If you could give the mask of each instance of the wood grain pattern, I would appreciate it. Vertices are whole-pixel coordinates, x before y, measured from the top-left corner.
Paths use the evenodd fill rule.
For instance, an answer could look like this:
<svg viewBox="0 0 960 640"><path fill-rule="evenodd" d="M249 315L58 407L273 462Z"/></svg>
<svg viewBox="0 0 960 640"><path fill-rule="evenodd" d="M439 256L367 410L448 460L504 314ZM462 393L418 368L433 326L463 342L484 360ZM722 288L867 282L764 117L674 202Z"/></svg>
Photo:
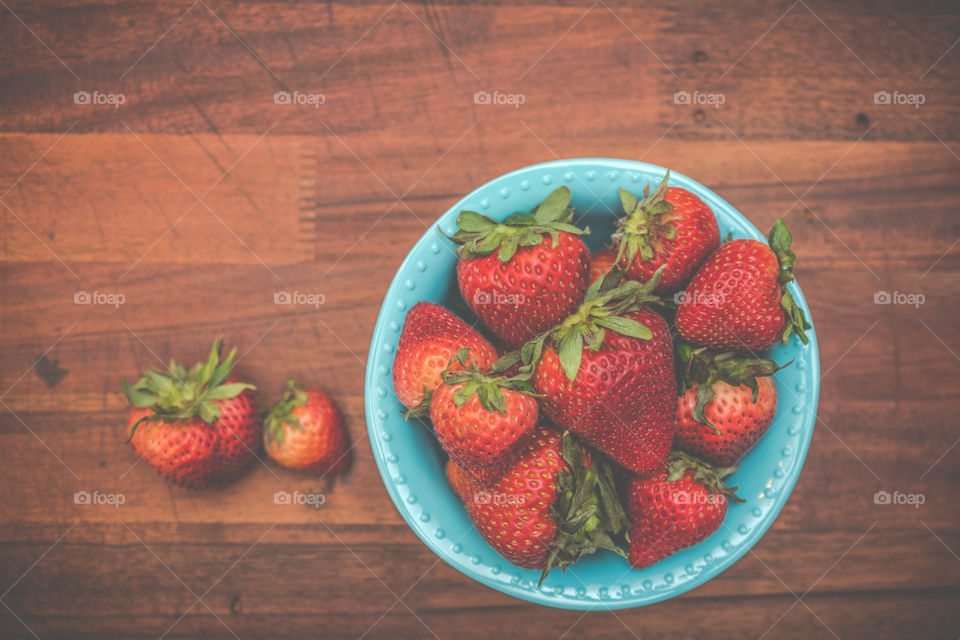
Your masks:
<svg viewBox="0 0 960 640"><path fill-rule="evenodd" d="M960 549L955 378L960 367L960 247L960 108L958 101L960 11L949 3L830 3L580 2L187 2L171 3L9 2L0 23L0 324L0 444L5 452L0 488L0 638L306 637L347 638L492 637L510 620L510 637L940 638L959 634ZM818 424L806 465L791 499L761 543L722 576L673 601L632 611L564 612L529 605L478 585L438 560L406 527L383 488L366 439L362 395L366 353L381 299L409 247L463 194L501 173L532 163L572 156L639 157L708 184L763 230L784 215L794 231L799 278L816 322L824 373ZM119 378L171 359L199 359L217 334L240 348L239 373L273 398L289 374L317 383L337 398L357 456L350 473L332 484L262 464L229 487L197 493L167 486L125 446ZM276 505L272 494L285 489L325 493L323 509ZM924 494L921 508L874 505L877 490ZM121 508L75 505L78 490L123 493ZM277 290L324 294L319 308L274 305ZM524 94L521 107L474 104L476 90ZM923 294L920 307L873 304L879 290ZM274 104L276 90L324 95L319 107ZM123 294L119 307L73 304L77 291ZM74 104L76 91L124 94L122 106ZM876 91L924 94L921 107L874 103ZM722 93L721 107L675 103L677 91Z"/></svg>

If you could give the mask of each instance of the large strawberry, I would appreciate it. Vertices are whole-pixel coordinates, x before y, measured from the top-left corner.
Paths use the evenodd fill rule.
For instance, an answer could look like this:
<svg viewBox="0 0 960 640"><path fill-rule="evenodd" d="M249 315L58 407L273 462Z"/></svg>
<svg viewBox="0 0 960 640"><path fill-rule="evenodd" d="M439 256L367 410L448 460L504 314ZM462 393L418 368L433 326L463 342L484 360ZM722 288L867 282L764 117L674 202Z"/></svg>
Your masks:
<svg viewBox="0 0 960 640"><path fill-rule="evenodd" d="M658 294L679 289L689 278L694 271L720 244L719 228L712 210L696 195L680 187L668 187L669 170L654 192L650 194L648 185L644 188L642 200L622 188L619 193L626 216L618 222L619 230L614 234L617 250L617 260L628 278L646 283L661 266L666 266L656 290Z"/></svg>
<svg viewBox="0 0 960 640"><path fill-rule="evenodd" d="M501 222L471 211L460 212L457 221L459 229L452 239L459 244L458 283L464 299L482 321L510 347L514 348L561 321L581 303L588 284L590 253L578 235L590 232L571 225L573 210L568 207L571 196L569 188L560 186L531 212L517 212Z"/></svg>
<svg viewBox="0 0 960 640"><path fill-rule="evenodd" d="M220 344L217 340L206 362L187 370L179 363L171 362L168 373L149 368L132 387L123 379L123 389L131 405L128 425L129 441L137 454L168 480L176 484L196 489L227 481L237 476L252 463L260 449L261 433L258 415L251 391L255 387L229 378L236 350L232 350L226 359L220 360Z"/></svg>
<svg viewBox="0 0 960 640"><path fill-rule="evenodd" d="M675 446L714 465L729 466L734 464L762 437L773 421L777 404L776 386L771 376L780 368L774 361L736 352L716 353L703 348L695 349L687 343L678 340L676 352L680 380L679 417Z"/></svg>
<svg viewBox="0 0 960 640"><path fill-rule="evenodd" d="M468 348L474 363L482 370L486 370L497 358L497 351L485 338L448 310L431 302L419 302L411 308L406 317L393 366L393 380L396 393L402 404L411 409L420 405L441 382L441 374L447 367L449 362L460 349Z"/></svg>
<svg viewBox="0 0 960 640"><path fill-rule="evenodd" d="M350 460L347 437L339 410L328 395L320 389L307 389L290 378L280 401L272 408L263 423L264 448L269 456L281 465L291 469L324 474L334 474L342 472L349 466Z"/></svg>
<svg viewBox="0 0 960 640"><path fill-rule="evenodd" d="M794 280L792 268L796 257L791 249L792 237L783 220L778 218L769 235L769 245L750 239L739 239L726 242L710 256L696 273L679 299L676 323L679 334L688 341L715 349L761 351L782 339L785 344L793 331L806 343L805 330L811 327L785 285Z"/></svg>
<svg viewBox="0 0 960 640"><path fill-rule="evenodd" d="M542 395L541 409L559 426L577 434L625 467L639 473L651 472L665 461L673 439L677 420L676 389L671 338L663 317L641 304L650 299L658 274L647 284L629 281L612 288L621 275L616 271L592 284L581 307L554 329L524 346L521 355L527 369L532 368L532 379L536 392Z"/></svg>
<svg viewBox="0 0 960 640"><path fill-rule="evenodd" d="M626 499L630 521L629 563L635 568L645 568L683 549L702 542L720 527L726 515L729 500L742 502L735 494L736 488L728 488L722 480L735 469L715 469L704 463L678 451L671 455L669 468L645 477L635 477L629 482Z"/></svg>
<svg viewBox="0 0 960 640"><path fill-rule="evenodd" d="M443 381L430 398L430 417L436 435L442 447L453 460L479 482L487 483L497 480L519 453L521 447L536 427L539 412L537 402L531 395L533 391L527 378L483 374L475 365L467 366L468 350L462 349L451 363L460 365L457 369L443 372Z"/></svg>
<svg viewBox="0 0 960 640"><path fill-rule="evenodd" d="M464 501L468 514L482 537L505 558L519 567L542 570L541 583L552 568L559 566L564 569L581 557L602 548L625 555L613 539L626 530L627 520L616 492L611 465L599 456L590 457L569 433L563 434L539 426L519 458L496 483L480 484L452 462L447 465L447 476L456 494Z"/></svg>

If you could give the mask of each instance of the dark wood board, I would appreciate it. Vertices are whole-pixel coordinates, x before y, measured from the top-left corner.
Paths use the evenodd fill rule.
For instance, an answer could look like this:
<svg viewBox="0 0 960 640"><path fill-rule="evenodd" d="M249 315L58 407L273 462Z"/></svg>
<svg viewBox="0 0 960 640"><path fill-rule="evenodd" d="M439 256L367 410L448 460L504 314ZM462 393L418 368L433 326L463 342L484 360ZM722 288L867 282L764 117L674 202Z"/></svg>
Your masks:
<svg viewBox="0 0 960 640"><path fill-rule="evenodd" d="M278 637L459 638L517 637L942 638L960 636L960 550L957 375L960 370L960 12L954 3L700 2L176 2L7 1L0 9L0 327L0 496L0 638ZM363 413L363 372L374 321L390 280L412 244L462 195L502 173L536 162L579 156L623 157L669 166L710 186L763 230L783 215L794 231L798 277L816 322L823 373L818 424L803 473L786 507L760 544L724 574L676 600L630 611L562 612L527 604L477 584L438 560L408 529L390 502L371 456ZM124 444L125 403L118 381L160 361L201 358L215 335L240 348L239 371L271 399L291 374L327 388L343 410L356 457L351 472L330 487L266 462L229 487L196 493L168 486ZM274 505L275 490L324 490L328 501L321 510ZM326 297L319 309L274 305L278 290L314 291ZM79 489L123 493L121 508L75 505ZM126 298L119 308L73 304L77 291L121 292ZM924 494L921 508L874 505L877 490ZM523 94L520 107L474 104L477 90ZM277 90L324 95L318 108L273 103ZM920 307L873 304L879 291L924 294ZM120 106L75 104L77 91L124 95ZM721 93L722 105L677 103L675 93ZM923 96L921 105L876 103L883 92Z"/></svg>

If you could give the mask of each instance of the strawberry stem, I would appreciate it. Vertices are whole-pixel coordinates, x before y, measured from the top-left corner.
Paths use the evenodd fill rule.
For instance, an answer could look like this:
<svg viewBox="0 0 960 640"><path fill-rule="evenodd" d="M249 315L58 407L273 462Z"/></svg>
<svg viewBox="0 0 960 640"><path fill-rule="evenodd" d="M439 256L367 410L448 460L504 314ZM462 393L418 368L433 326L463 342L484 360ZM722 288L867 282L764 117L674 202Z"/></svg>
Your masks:
<svg viewBox="0 0 960 640"><path fill-rule="evenodd" d="M663 303L653 292L666 266L661 266L646 284L631 280L620 283L624 272L616 266L604 277L591 284L580 307L557 326L524 344L520 352L522 362L521 373L530 376L541 356L544 345L548 340L555 346L564 373L571 382L575 379L582 361L583 348L600 350L607 330L630 337L646 340L652 339L653 335L650 329L642 323L625 316L649 303Z"/></svg>
<svg viewBox="0 0 960 640"><path fill-rule="evenodd" d="M642 262L652 259L660 247L662 240L675 238L677 232L676 225L669 224L679 217L670 213L675 207L665 199L667 193L670 174L669 169L654 192L650 193L649 182L643 189L643 198L639 199L628 191L620 188L620 199L626 216L617 221L619 229L613 236L617 252L617 264L628 265L639 252Z"/></svg>
<svg viewBox="0 0 960 640"><path fill-rule="evenodd" d="M172 361L166 373L151 368L145 371L140 379L130 386L124 377L122 381L123 392L133 406L150 410L149 414L134 423L131 428L130 439L134 434L136 427L144 421L161 420L168 423L199 417L206 424L213 424L220 417L220 410L215 401L233 398L248 389L256 389L252 384L226 382L232 370L236 349L232 349L227 357L221 361L220 354L222 345L219 339L214 341L212 349L205 363L198 363L188 371L182 364Z"/></svg>
<svg viewBox="0 0 960 640"><path fill-rule="evenodd" d="M718 352L702 347L697 348L678 337L675 342L675 360L677 367L678 389L681 394L692 388L697 388L696 402L692 414L695 421L711 428L716 433L720 433L705 415L706 406L714 397L714 383L721 381L733 386L745 385L752 390L751 401L757 402L759 390L757 378L771 375L792 363L791 361L780 367L775 361L742 352Z"/></svg>
<svg viewBox="0 0 960 640"><path fill-rule="evenodd" d="M298 383L291 377L287 382L287 386L279 401L269 412L263 423L264 432L269 440L282 443L284 435L283 425L287 424L296 429L302 429L300 422L292 412L295 407L305 406L309 398L303 386Z"/></svg>
<svg viewBox="0 0 960 640"><path fill-rule="evenodd" d="M509 389L534 397L540 397L534 390L527 376L520 375L512 377L497 375L487 375L480 371L475 362L469 360L469 348L459 349L451 360L446 370L441 373L442 381L448 385L463 384L451 395L457 407L461 407L475 394L482 405L487 411L495 411L503 415L507 413L506 400L502 389ZM461 368L453 369L454 363L459 363Z"/></svg>
<svg viewBox="0 0 960 640"><path fill-rule="evenodd" d="M570 432L564 432L561 442L561 451L565 464L565 469L559 472L557 478L557 500L551 508L552 514L558 525L557 535L552 544L538 586L542 583L552 569L558 566L563 570L583 556L602 548L626 557L625 552L615 540L625 534L629 525L629 520L618 496L611 462L600 454L592 453L589 460L585 457L583 447Z"/></svg>
<svg viewBox="0 0 960 640"><path fill-rule="evenodd" d="M711 494L719 492L735 503L744 503L745 501L736 495L737 487L730 487L723 481L739 468L735 466L729 467L715 467L693 456L681 451L672 451L668 458L668 469L667 482L679 481L687 471L693 471L693 479L705 485Z"/></svg>

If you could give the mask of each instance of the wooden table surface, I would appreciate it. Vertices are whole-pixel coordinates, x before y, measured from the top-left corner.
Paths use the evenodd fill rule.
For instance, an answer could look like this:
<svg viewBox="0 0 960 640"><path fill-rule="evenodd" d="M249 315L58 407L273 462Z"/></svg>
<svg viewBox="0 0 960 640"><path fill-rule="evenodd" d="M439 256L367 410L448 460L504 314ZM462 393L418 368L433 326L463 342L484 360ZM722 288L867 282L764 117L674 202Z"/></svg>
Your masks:
<svg viewBox="0 0 960 640"><path fill-rule="evenodd" d="M4 638L275 638L674 638L946 638L960 635L960 559L958 410L960 242L960 10L952 3L708 2L412 2L177 1L173 3L3 0L0 16L0 224L2 229L0 367L0 635ZM804 472L778 520L751 552L710 583L668 602L635 610L574 612L532 606L477 584L441 562L406 528L383 487L366 436L362 394L366 353L380 302L395 270L416 239L463 194L504 172L540 161L579 156L623 157L666 165L713 188L763 230L784 215L794 231L800 282L812 309L824 365L819 417ZM273 399L289 374L325 387L343 408L356 455L353 471L330 487L264 462L230 487L196 493L168 486L124 444L124 405L119 379L175 358L195 361L218 334L240 349L239 374ZM275 491L325 491L322 509L274 504ZM321 307L273 304L280 290L323 294ZM76 505L77 491L123 496L123 505ZM874 504L877 490L913 497L923 505ZM513 97L512 104L477 104L478 90ZM74 304L79 291L123 304ZM275 104L277 91L288 91L300 104ZM899 293L893 304L874 304L882 291Z"/></svg>

